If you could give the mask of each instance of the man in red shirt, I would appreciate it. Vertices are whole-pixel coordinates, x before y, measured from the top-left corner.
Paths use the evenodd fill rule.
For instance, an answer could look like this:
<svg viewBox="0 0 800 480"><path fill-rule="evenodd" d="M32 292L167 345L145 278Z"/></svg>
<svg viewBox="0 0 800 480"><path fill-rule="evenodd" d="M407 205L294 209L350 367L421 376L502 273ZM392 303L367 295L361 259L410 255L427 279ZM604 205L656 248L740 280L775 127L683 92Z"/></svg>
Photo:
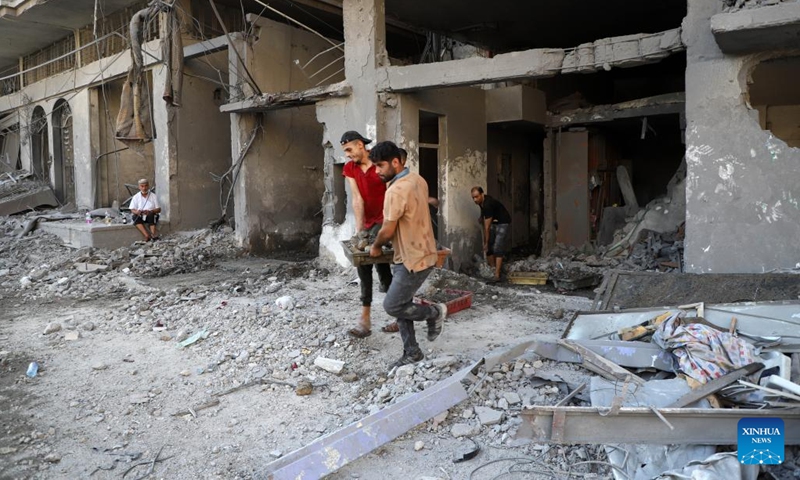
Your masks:
<svg viewBox="0 0 800 480"><path fill-rule="evenodd" d="M350 161L344 165L343 172L350 186L357 234L375 236L382 226L383 220L383 209L386 186L377 174L376 169L369 157L365 145L373 142L354 130L343 133L340 142L346 156ZM351 335L360 339L371 335L371 309L373 280L372 265L363 265L357 268L360 283L362 310L361 317L356 326L347 332ZM389 264L375 264L378 273L381 292L387 292L391 283L392 276ZM397 331L396 325L388 325L383 329L388 332Z"/></svg>

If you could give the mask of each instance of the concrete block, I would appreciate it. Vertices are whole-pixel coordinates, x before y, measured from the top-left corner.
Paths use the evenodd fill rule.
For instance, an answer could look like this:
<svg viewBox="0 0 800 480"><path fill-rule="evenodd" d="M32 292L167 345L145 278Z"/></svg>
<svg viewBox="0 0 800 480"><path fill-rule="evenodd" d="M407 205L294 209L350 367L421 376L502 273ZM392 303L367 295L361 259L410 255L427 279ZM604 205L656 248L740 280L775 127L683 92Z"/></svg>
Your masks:
<svg viewBox="0 0 800 480"><path fill-rule="evenodd" d="M76 248L90 247L107 249L111 250L130 246L133 242L142 240L142 236L132 224L112 224L108 225L101 222L97 222L90 224L77 220L75 221L47 222L40 222L40 228L44 231L55 235L61 238L65 245ZM158 228L159 234L163 235L169 232L168 222L160 222Z"/></svg>
<svg viewBox="0 0 800 480"><path fill-rule="evenodd" d="M525 85L515 85L513 86L486 90L486 123L492 123L512 121L526 121L543 125L547 123L546 100L544 92Z"/></svg>
<svg viewBox="0 0 800 480"><path fill-rule="evenodd" d="M663 35L655 35L651 36L645 36L640 40L639 47L640 53L641 55L650 59L659 55L666 55L661 47L661 43Z"/></svg>
<svg viewBox="0 0 800 480"><path fill-rule="evenodd" d="M475 410L479 418L481 425L488 426L498 424L502 421L504 416L504 412L487 407L476 407Z"/></svg>
<svg viewBox="0 0 800 480"><path fill-rule="evenodd" d="M505 392L503 395L504 399L511 405L521 404L521 399L519 395L515 392Z"/></svg>
<svg viewBox="0 0 800 480"><path fill-rule="evenodd" d="M451 434L455 437L470 437L475 435L480 432L480 428L477 426L464 423L456 423L451 428Z"/></svg>
<svg viewBox="0 0 800 480"><path fill-rule="evenodd" d="M665 50L675 49L683 46L681 36L682 30L680 27L675 29L669 30L662 33L660 40L660 49Z"/></svg>
<svg viewBox="0 0 800 480"><path fill-rule="evenodd" d="M615 37L612 49L613 53L613 61L616 66L624 67L637 65L641 63L641 56L639 48L639 43L643 35L635 35L633 36Z"/></svg>
<svg viewBox="0 0 800 480"><path fill-rule="evenodd" d="M613 62L614 58L613 51L613 47L611 43L611 39L607 38L594 42L595 47L594 52L595 63L601 68L608 70Z"/></svg>
<svg viewBox="0 0 800 480"><path fill-rule="evenodd" d="M338 360L330 359L323 357L317 357L314 362L316 366L331 373L337 374L341 373L344 367L344 362Z"/></svg>

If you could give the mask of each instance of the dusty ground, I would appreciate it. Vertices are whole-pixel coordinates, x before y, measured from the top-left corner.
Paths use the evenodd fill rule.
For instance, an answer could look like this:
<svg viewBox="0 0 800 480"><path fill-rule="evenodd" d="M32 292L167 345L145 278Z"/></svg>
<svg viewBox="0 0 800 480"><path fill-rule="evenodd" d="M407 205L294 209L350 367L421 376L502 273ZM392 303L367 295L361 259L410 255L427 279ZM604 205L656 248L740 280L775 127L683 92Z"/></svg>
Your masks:
<svg viewBox="0 0 800 480"><path fill-rule="evenodd" d="M376 292L372 337L355 341L344 335L358 312L358 286L351 283L355 271L316 264L231 256L180 271L194 271L150 278L136 276L137 262L183 255L180 241L130 255L131 261L106 272L74 274L71 260L88 253L47 246L52 240L37 233L31 241L43 249L23 254L7 240L0 255L0 347L0 478L121 478L128 468L146 461L124 476L135 479L147 473L156 454L161 453L151 478L257 478L274 459L361 418L423 384L400 385L387 372L387 365L402 353L399 336L378 331L389 319L379 306L384 295ZM561 334L571 311L590 308L587 297L541 293L531 287L486 287L463 276L447 275L434 280L437 286L477 290L472 308L452 316L437 342L420 341L427 357L417 372L440 380L493 349L514 343L518 337L536 333ZM468 444L450 434L452 423L478 421L464 418L464 410L496 400L475 398L453 408L442 426L426 423L329 477L335 479L358 478L372 479L469 478L473 469L493 460L516 457L538 458L527 466L538 472L504 478L552 478L545 465L557 470L576 460L571 449L512 446L507 427L483 427L475 438L483 448L479 457L456 465L451 459ZM333 375L312 365L317 355L345 361L345 375ZM316 385L310 396L297 396L293 387L277 383L259 384L259 379L295 384L303 376ZM490 479L507 470L511 462L500 462L479 470L472 478ZM210 335L183 349L178 341L205 328ZM429 362L450 355L457 360L448 368L434 370ZM30 361L38 361L40 373L32 380L24 375ZM288 294L297 306L282 310L274 301ZM61 330L44 335L47 325L59 323ZM36 268L59 271L43 276L35 273ZM218 395L240 385L251 385L225 395ZM594 466L585 472L607 472L603 467ZM197 407L212 400L220 402L209 408ZM34 284L21 280L29 274Z"/></svg>

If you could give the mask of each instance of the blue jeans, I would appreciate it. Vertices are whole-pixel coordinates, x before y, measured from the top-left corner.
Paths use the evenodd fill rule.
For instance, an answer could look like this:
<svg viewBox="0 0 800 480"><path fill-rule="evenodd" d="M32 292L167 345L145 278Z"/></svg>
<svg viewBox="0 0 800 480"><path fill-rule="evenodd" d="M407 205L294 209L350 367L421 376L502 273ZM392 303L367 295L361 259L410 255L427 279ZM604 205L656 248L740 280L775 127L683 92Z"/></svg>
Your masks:
<svg viewBox="0 0 800 480"><path fill-rule="evenodd" d="M393 264L392 269L393 279L384 300L383 305L387 314L396 318L403 343L404 355L415 355L420 349L415 337L414 322L435 319L438 315L438 309L432 306L412 303L414 295L432 271L433 267L417 272L409 272L403 264Z"/></svg>

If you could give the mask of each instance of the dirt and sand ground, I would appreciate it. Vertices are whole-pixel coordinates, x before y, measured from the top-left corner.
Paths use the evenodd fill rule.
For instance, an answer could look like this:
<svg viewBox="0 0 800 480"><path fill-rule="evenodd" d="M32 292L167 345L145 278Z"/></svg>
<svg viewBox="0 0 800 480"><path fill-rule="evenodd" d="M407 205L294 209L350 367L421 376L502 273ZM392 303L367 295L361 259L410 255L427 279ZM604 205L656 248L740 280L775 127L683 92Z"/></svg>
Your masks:
<svg viewBox="0 0 800 480"><path fill-rule="evenodd" d="M12 227L0 247L0 478L139 478L152 471L150 478L257 478L271 461L451 374L489 352L531 334L561 334L572 311L590 308L589 295L564 296L527 286L489 286L468 277L447 272L434 275L427 286L475 291L472 307L451 317L436 342L420 341L427 357L405 382L388 374L387 365L402 353L399 335L379 332L379 327L391 321L380 307L383 294L376 292L372 337L357 341L345 335L359 311L355 270L306 261L290 261L240 256L223 234L200 233L116 252L72 251L39 231L24 239L9 237ZM500 374L498 391L490 389L451 409L442 422L428 421L330 476L334 479L494 478L516 462L488 463L500 459L522 457L535 459L524 478L547 478L581 460L599 458L595 449L514 446L512 435L519 406L505 404L500 391L524 384L533 365L523 362ZM482 449L477 459L454 465L453 458L471 444L451 431L458 422L467 426ZM506 412L500 425L482 426L472 409L485 404ZM335 375L313 365L318 356L345 361L343 374ZM108 265L95 273L76 273L76 261ZM607 466L589 465L582 470L587 478L608 476ZM293 387L303 378L315 385L310 395L298 396ZM183 349L178 342L203 330L208 335ZM24 373L32 360L40 365L38 376L29 379ZM534 401L559 390L528 390Z"/></svg>

